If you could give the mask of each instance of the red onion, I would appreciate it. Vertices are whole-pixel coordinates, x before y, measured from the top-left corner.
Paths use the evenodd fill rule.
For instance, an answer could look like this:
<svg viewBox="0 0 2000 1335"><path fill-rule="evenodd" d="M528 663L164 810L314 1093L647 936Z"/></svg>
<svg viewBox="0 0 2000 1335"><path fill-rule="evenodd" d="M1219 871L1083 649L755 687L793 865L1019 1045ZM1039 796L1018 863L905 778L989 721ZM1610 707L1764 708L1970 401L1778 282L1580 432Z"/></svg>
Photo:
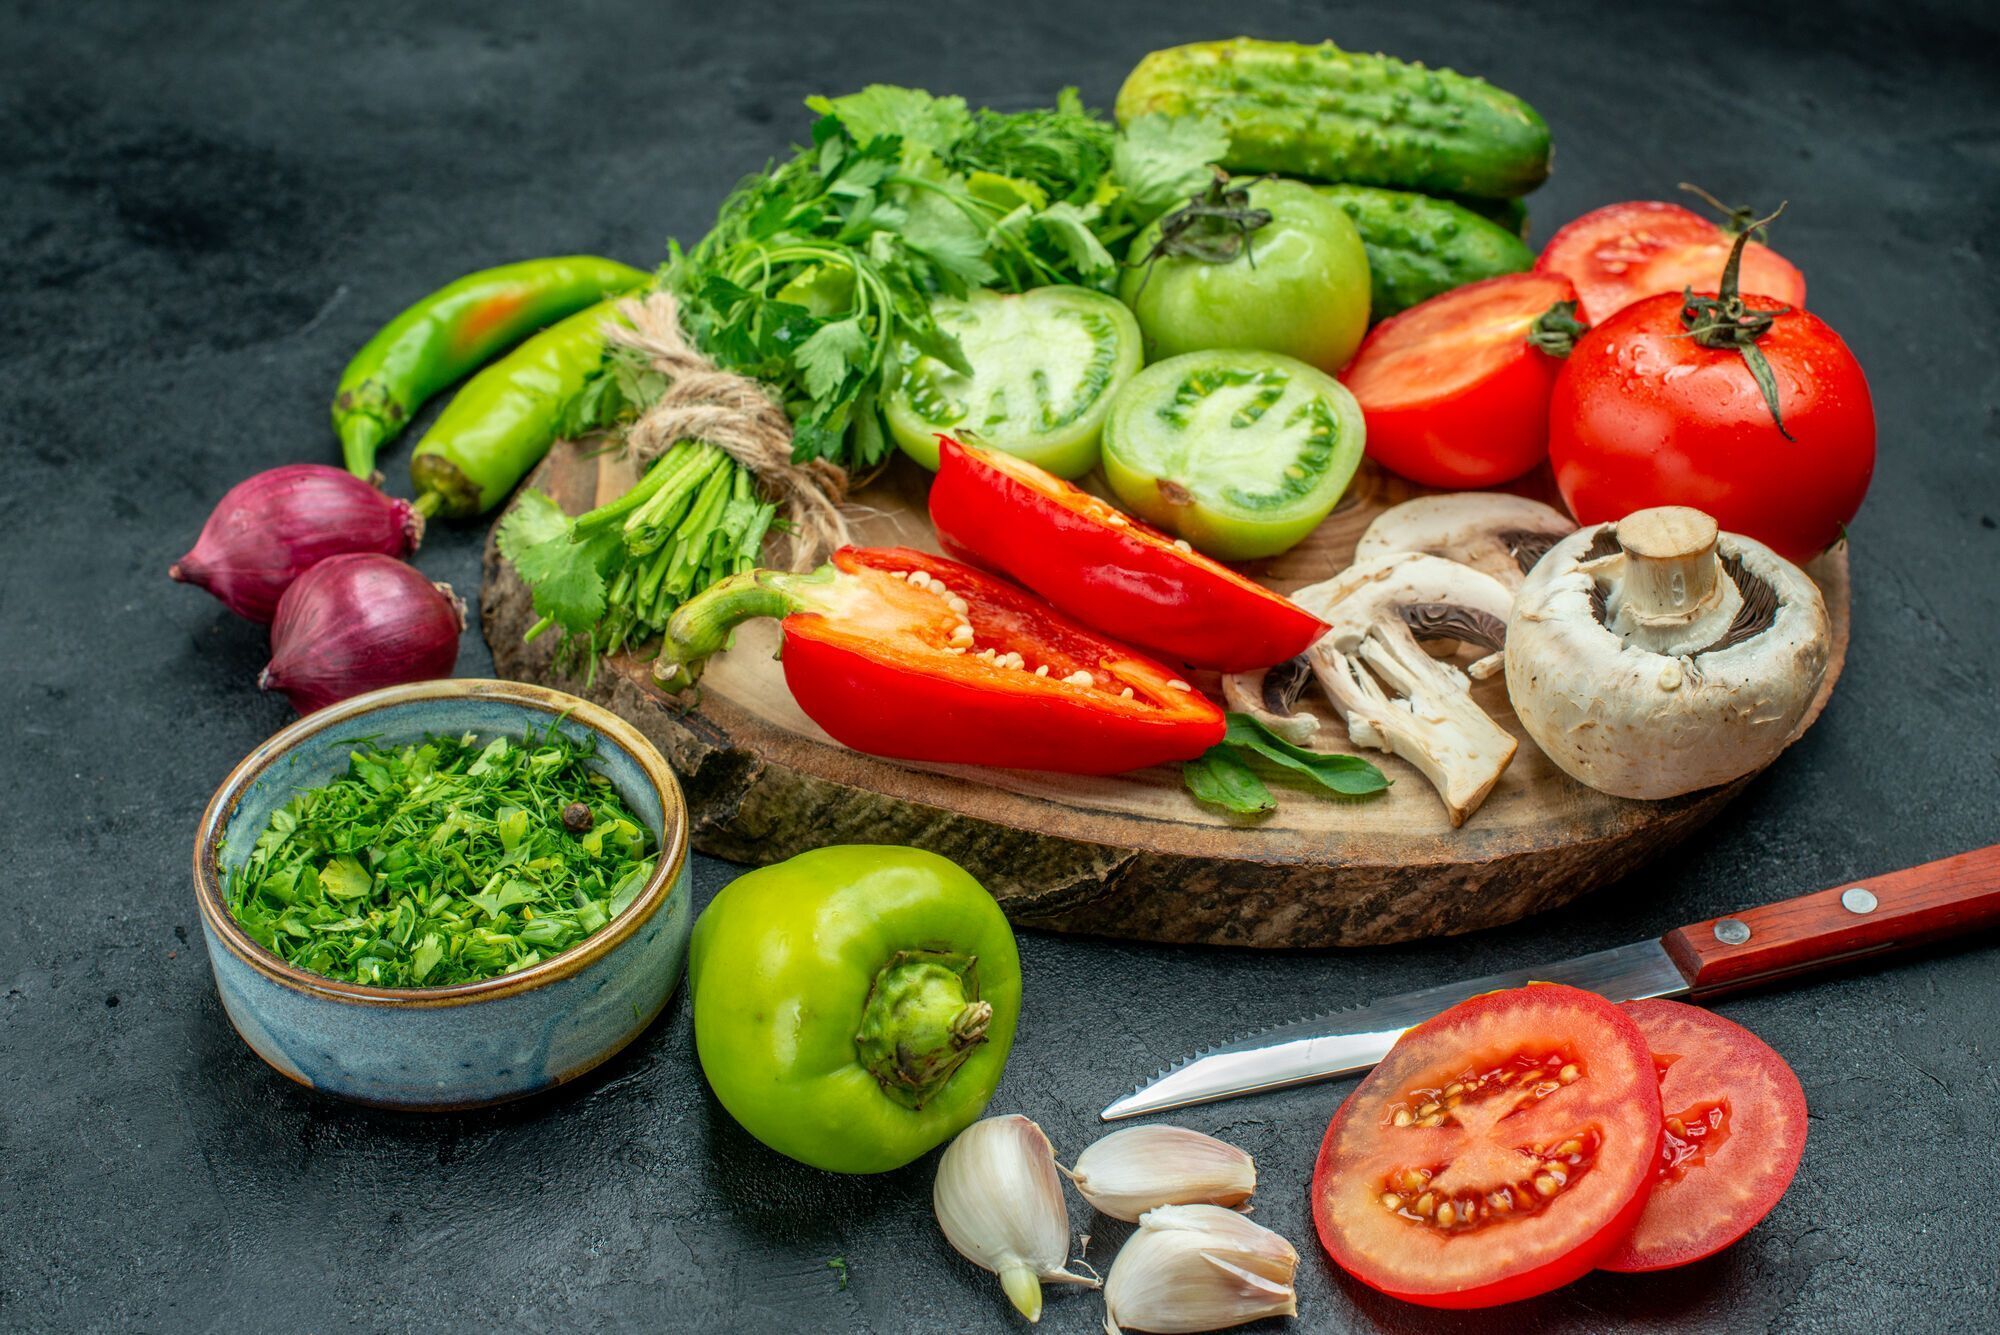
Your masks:
<svg viewBox="0 0 2000 1335"><path fill-rule="evenodd" d="M295 579L323 559L342 553L371 552L400 557L419 546L425 521L408 501L392 498L343 469L317 464L294 464L271 469L244 480L226 493L207 521L194 548L168 571L172 579L206 588L235 613L256 621L270 623L282 593Z"/></svg>
<svg viewBox="0 0 2000 1335"><path fill-rule="evenodd" d="M383 553L357 553L328 557L294 580L279 600L271 633L272 659L258 678L261 689L284 691L296 709L305 714L351 696L380 687L448 676L454 668L466 609L448 585L431 583L412 567Z"/></svg>

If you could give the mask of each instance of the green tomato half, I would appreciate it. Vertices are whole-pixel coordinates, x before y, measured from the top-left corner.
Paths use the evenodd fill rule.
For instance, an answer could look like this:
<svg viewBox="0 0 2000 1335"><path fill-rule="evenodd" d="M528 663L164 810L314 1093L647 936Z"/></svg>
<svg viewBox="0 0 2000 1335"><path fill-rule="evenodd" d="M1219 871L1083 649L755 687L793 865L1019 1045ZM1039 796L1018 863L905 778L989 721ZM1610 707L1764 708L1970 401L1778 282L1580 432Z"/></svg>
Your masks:
<svg viewBox="0 0 2000 1335"><path fill-rule="evenodd" d="M956 336L974 373L969 377L935 359L905 350L900 382L885 402L885 418L901 450L934 472L939 466L937 433L969 433L982 444L1021 457L1063 478L1081 477L1097 464L1100 431L1114 393L1141 365L1140 333L1132 313L1115 298L1080 287L1045 287L1014 295L976 289L963 299L943 298L931 305L939 327Z"/></svg>
<svg viewBox="0 0 2000 1335"><path fill-rule="evenodd" d="M1021 972L1012 930L992 897L968 872L939 855L904 847L852 845L821 848L745 874L723 889L702 913L693 931L689 965L698 1056L711 1087L727 1111L764 1145L810 1166L845 1173L879 1173L905 1165L977 1120L996 1089L1013 1040L1021 1005Z"/></svg>
<svg viewBox="0 0 2000 1335"><path fill-rule="evenodd" d="M1333 374L1350 360L1367 331L1370 309L1370 271L1359 233L1343 208L1302 182L1261 179L1248 185L1249 207L1270 212L1272 221L1250 233L1243 250L1226 263L1212 263L1180 254L1145 260L1159 239L1163 219L1152 224L1133 241L1120 294L1136 314L1149 362L1200 350L1242 348L1282 353Z"/></svg>
<svg viewBox="0 0 2000 1335"><path fill-rule="evenodd" d="M1280 554L1306 537L1338 503L1358 466L1365 442L1363 415L1353 396L1332 377L1300 361L1274 353L1236 350L1189 353L1150 365L1121 391L1105 424L1102 464L1110 486L1125 507L1220 559L1245 560Z"/></svg>

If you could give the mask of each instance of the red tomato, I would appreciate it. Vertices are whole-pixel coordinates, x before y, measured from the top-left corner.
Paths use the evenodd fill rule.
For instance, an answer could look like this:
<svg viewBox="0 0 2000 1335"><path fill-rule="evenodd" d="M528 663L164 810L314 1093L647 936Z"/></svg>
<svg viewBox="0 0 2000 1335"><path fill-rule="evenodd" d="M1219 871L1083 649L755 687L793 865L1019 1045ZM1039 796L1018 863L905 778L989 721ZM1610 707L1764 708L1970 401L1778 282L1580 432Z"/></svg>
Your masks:
<svg viewBox="0 0 2000 1335"><path fill-rule="evenodd" d="M940 436L939 470L928 497L929 512L946 553L1013 577L1090 627L1180 661L1231 673L1264 668L1298 655L1328 629L1326 623L1288 600L1023 459Z"/></svg>
<svg viewBox="0 0 2000 1335"><path fill-rule="evenodd" d="M1867 382L1855 358L1837 332L1803 309L1780 315L1757 345L1774 371L1787 438L1780 431L1740 352L1702 346L1682 327L1680 296L1660 295L1633 305L1581 338L1558 377L1550 412L1550 458L1562 496L1580 524L1614 521L1637 510L1662 505L1687 505L1710 513L1724 530L1755 537L1794 562L1805 562L1836 541L1858 509L1873 475L1876 425ZM1776 310L1779 303L1749 297L1752 310Z"/></svg>
<svg viewBox="0 0 2000 1335"><path fill-rule="evenodd" d="M1540 984L1471 998L1408 1032L1335 1113L1320 1152L1312 1186L1315 1221L1322 1243L1336 1263L1373 1288L1411 1302L1448 1309L1490 1306L1547 1292L1591 1270L1631 1232L1653 1185L1661 1135L1659 1082L1648 1050L1633 1020L1599 996L1567 986Z"/></svg>
<svg viewBox="0 0 2000 1335"><path fill-rule="evenodd" d="M1366 453L1391 471L1427 486L1457 489L1484 489L1522 475L1539 463L1546 453L1549 397L1561 363L1527 341L1534 324L1554 304L1575 299L1575 290L1563 275L1526 273L1489 278L1439 295L1382 322L1369 335L1341 377L1360 405L1366 421Z"/></svg>
<svg viewBox="0 0 2000 1335"><path fill-rule="evenodd" d="M1685 290L1712 291L1716 287L1733 241L1732 235L1716 223L1679 205L1658 201L1637 201L1604 206L1578 218L1554 234L1535 263L1535 272L1563 274L1575 284L1584 321L1596 326L1642 297ZM1795 307L1803 306L1806 294L1805 278L1794 265L1763 244L1751 242L1743 257L1739 289Z"/></svg>
<svg viewBox="0 0 2000 1335"><path fill-rule="evenodd" d="M1807 1110L1799 1080L1780 1056L1751 1032L1706 1010L1672 1001L1646 1000L1624 1005L1651 1048L1660 1077L1665 1126L1656 1186L1633 1233L1600 1267L1618 1271L1649 1271L1686 1264L1706 1257L1737 1241L1771 1211L1794 1177L1807 1137Z"/></svg>

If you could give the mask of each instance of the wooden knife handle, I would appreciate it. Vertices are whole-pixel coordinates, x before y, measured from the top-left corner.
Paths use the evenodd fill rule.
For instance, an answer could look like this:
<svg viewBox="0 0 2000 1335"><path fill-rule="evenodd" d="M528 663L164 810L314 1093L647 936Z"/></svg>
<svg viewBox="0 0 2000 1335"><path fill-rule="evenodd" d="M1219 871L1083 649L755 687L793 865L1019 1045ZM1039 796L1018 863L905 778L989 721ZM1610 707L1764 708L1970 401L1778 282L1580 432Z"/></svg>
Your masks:
<svg viewBox="0 0 2000 1335"><path fill-rule="evenodd" d="M1662 942L1687 979L1694 995L1709 995L1833 965L1851 958L1898 949L2000 925L2000 844L1899 871L1847 882L1830 889L1679 928L1664 937Z"/></svg>

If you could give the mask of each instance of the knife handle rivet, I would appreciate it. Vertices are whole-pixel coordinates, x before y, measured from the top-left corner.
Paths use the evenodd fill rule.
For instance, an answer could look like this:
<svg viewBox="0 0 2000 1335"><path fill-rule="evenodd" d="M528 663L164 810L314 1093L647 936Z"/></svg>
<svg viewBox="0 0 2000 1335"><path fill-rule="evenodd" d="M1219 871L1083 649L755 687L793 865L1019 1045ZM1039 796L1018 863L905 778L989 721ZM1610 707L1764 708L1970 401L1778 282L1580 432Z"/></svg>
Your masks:
<svg viewBox="0 0 2000 1335"><path fill-rule="evenodd" d="M1854 914L1863 915L1873 912L1878 906L1878 898L1864 887L1854 886L1843 891L1840 897L1840 902L1843 908Z"/></svg>
<svg viewBox="0 0 2000 1335"><path fill-rule="evenodd" d="M1713 930L1717 940L1728 945L1740 945L1746 943L1751 937L1751 928L1741 920L1726 917L1716 923Z"/></svg>

